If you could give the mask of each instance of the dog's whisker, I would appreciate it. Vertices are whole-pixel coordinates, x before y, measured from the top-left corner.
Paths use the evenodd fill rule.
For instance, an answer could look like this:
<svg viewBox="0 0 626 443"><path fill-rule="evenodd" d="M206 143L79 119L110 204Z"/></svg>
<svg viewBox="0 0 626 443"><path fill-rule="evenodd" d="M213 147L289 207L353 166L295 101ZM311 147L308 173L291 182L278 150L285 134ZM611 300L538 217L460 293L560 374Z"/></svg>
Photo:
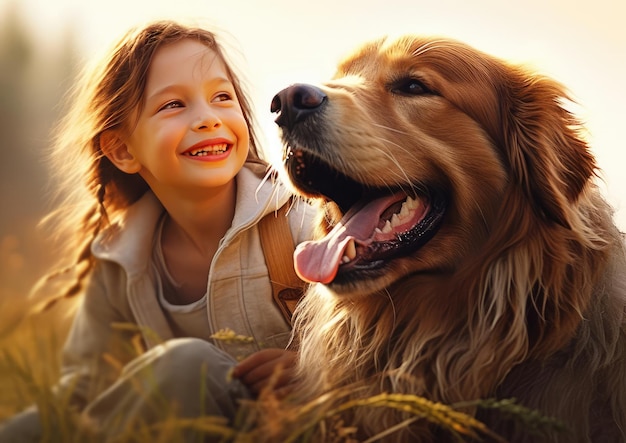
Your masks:
<svg viewBox="0 0 626 443"><path fill-rule="evenodd" d="M411 184L412 182L409 176L406 172L404 168L394 154L388 149L386 149L375 147L375 149L388 159L396 166L396 171L390 168L385 172L394 174L397 178L396 185L402 185ZM408 150L400 145L389 140L381 138L378 138L378 140L383 142L383 144L392 146L399 149L404 150L408 153Z"/></svg>

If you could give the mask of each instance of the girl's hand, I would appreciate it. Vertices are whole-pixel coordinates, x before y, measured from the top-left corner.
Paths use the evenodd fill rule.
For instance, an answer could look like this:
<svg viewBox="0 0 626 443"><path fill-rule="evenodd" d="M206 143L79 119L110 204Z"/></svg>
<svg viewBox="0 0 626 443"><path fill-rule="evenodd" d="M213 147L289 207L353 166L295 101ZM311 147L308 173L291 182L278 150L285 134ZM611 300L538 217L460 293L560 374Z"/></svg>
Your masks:
<svg viewBox="0 0 626 443"><path fill-rule="evenodd" d="M273 348L258 351L247 357L234 367L232 375L240 380L257 396L264 388L270 387L270 381L275 371L279 371L271 387L277 395L281 395L287 392L286 388L292 380L296 358L296 352Z"/></svg>

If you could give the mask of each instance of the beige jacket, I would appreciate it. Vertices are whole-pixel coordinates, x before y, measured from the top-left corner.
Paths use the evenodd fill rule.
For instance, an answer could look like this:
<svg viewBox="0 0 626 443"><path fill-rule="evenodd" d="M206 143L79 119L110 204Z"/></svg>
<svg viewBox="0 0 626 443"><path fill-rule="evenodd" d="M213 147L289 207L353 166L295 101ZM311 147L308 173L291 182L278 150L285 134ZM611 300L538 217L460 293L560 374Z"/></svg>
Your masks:
<svg viewBox="0 0 626 443"><path fill-rule="evenodd" d="M133 355L130 339L140 333L144 344L148 349L174 336L157 298L158 278L152 269L152 247L157 223L164 209L153 194L149 192L129 209L124 220L112 226L94 241L92 249L96 264L64 349L62 386L72 385L82 401L87 401L98 392L88 393L94 374L105 378L104 383L109 383L120 374L114 369L128 362ZM263 347L284 347L289 340L290 328L272 298L271 287L259 236L257 224L262 217L288 203L289 195L284 186L263 180L248 167L242 169L237 178L237 205L232 225L221 242L211 264L207 286L206 316L212 333L227 328L238 334L255 338L253 343L229 343L219 340L215 344L236 358L249 354ZM288 217L295 244L310 238L312 231L313 208L303 202L297 202L289 213Z"/></svg>

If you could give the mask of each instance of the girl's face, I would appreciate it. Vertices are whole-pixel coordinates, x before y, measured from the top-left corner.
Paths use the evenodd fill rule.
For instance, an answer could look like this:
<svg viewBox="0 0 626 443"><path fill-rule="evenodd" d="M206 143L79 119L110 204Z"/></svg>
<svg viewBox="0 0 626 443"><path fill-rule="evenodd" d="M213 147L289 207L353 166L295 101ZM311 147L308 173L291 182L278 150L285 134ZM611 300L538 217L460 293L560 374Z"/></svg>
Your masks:
<svg viewBox="0 0 626 443"><path fill-rule="evenodd" d="M145 105L138 117L137 126L125 141L128 152L134 159L135 168L157 195L163 192L169 193L201 191L206 192L207 188L214 188L229 184L242 167L247 157L249 148L249 131L234 89L223 64L214 51L201 43L189 38L161 47L156 51L148 73L145 95Z"/></svg>

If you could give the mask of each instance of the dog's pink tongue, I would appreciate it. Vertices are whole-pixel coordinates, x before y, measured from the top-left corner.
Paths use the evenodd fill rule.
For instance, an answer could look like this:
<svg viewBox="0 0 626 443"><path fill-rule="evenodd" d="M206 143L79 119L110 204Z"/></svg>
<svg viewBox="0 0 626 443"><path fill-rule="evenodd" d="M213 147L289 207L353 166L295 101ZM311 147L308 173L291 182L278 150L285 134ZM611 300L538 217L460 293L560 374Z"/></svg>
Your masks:
<svg viewBox="0 0 626 443"><path fill-rule="evenodd" d="M296 273L304 280L310 282L330 283L335 277L343 256L346 244L352 239L364 244L372 235L374 230L378 225L381 214L392 204L398 200L398 194L373 200L364 204L360 202L348 212L326 237L317 241L309 241L299 244L294 253L294 261Z"/></svg>

